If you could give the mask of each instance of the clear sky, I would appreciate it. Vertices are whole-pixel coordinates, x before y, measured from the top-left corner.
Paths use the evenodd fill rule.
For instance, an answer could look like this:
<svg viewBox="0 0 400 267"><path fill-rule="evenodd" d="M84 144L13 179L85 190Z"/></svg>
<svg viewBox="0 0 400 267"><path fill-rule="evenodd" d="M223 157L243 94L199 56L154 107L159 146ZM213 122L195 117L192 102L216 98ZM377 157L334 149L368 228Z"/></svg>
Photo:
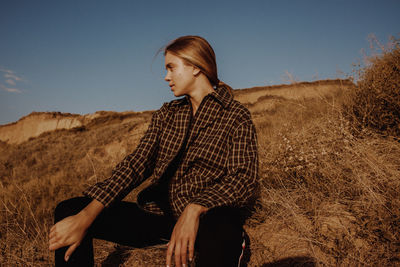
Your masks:
<svg viewBox="0 0 400 267"><path fill-rule="evenodd" d="M183 35L199 35L205 37L213 47L216 53L220 79L235 88L246 88L256 86L279 84L287 82L287 72L300 81L341 78L351 73L353 63L362 58L361 49L369 49L368 35L373 34L385 44L390 35L400 36L400 0L298 0L242 1L228 0L175 1L81 0L50 1L34 0L0 0L0 125L12 122L33 111L57 111L84 114L102 110L124 111L128 110L139 111L159 108L164 102L172 100L174 96L164 79L165 72L162 52L155 58L156 52L171 40Z"/></svg>

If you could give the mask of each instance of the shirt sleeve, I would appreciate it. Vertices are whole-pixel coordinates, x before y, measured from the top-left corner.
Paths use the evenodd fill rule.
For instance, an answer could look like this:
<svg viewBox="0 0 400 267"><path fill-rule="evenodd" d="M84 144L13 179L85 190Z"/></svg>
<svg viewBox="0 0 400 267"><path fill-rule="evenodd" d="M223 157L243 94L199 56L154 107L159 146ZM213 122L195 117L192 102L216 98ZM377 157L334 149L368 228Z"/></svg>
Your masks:
<svg viewBox="0 0 400 267"><path fill-rule="evenodd" d="M153 114L150 125L134 151L134 152L125 157L113 170L112 174L109 178L86 189L83 194L100 202L106 207L110 205L114 200L124 198L129 192L152 174L154 167L155 159L157 155L159 134L162 126L163 113L167 107L165 103L160 109Z"/></svg>
<svg viewBox="0 0 400 267"><path fill-rule="evenodd" d="M258 176L258 164L257 141L255 126L249 118L239 124L235 130L231 138L231 147L229 153L227 168L227 173L219 182L208 188L198 197L194 198L191 202L209 208L220 206L226 206L245 207L249 202L257 197L259 191Z"/></svg>

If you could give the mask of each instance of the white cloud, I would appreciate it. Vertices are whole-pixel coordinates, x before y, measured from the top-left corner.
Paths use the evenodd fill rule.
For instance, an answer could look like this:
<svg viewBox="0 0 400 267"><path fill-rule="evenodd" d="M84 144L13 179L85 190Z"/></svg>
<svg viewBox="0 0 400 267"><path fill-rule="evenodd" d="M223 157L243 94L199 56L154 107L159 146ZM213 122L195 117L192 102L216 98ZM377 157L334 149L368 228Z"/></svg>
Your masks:
<svg viewBox="0 0 400 267"><path fill-rule="evenodd" d="M13 88L7 87L1 84L0 85L0 89L7 92L14 93L22 93L22 91L21 90L17 88Z"/></svg>
<svg viewBox="0 0 400 267"><path fill-rule="evenodd" d="M12 93L21 93L23 92L19 89L15 88L5 88L6 91Z"/></svg>
<svg viewBox="0 0 400 267"><path fill-rule="evenodd" d="M18 82L24 81L24 79L18 75L13 71L9 69L4 68L0 66L0 72L3 73L3 81L8 85L0 84L0 89L7 92L14 93L22 93L22 90L21 90L16 87Z"/></svg>
<svg viewBox="0 0 400 267"><path fill-rule="evenodd" d="M16 76L18 75L7 73L3 75L5 76L3 77L13 79L16 81L21 81L22 79L23 78Z"/></svg>
<svg viewBox="0 0 400 267"><path fill-rule="evenodd" d="M15 73L14 72L10 70L6 69L2 67L0 67L0 71L3 72L11 74Z"/></svg>
<svg viewBox="0 0 400 267"><path fill-rule="evenodd" d="M15 86L16 84L16 82L15 81L11 79L6 79L8 80L5 80L6 83L10 85Z"/></svg>

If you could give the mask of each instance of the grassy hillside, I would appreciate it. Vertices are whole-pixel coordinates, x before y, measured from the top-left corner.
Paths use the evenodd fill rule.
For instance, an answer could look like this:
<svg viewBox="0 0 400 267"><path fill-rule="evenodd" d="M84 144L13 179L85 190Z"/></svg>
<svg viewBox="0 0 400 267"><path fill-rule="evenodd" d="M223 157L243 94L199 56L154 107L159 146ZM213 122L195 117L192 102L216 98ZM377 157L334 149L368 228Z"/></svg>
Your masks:
<svg viewBox="0 0 400 267"><path fill-rule="evenodd" d="M262 195L255 214L245 225L251 244L250 266L305 265L342 266L373 265L388 266L400 264L400 223L400 179L400 143L393 138L380 136L368 130L355 130L343 115L342 105L355 85L341 81L329 81L324 84L325 90L316 92L316 83L305 83L277 88L250 89L246 97L246 90L236 91L236 97L245 103L252 113L258 133ZM136 146L151 117L151 112L145 112L124 120L116 114L82 127L45 133L18 145L0 144L0 262L7 266L42 266L53 265L53 256L48 251L48 232L53 220L52 211L58 201L80 194L87 185L106 178L117 163ZM164 264L165 247L153 247L145 249L133 249L119 246L103 241L95 241L96 264L102 266L124 264L128 266L159 266ZM127 197L134 201L134 192Z"/></svg>

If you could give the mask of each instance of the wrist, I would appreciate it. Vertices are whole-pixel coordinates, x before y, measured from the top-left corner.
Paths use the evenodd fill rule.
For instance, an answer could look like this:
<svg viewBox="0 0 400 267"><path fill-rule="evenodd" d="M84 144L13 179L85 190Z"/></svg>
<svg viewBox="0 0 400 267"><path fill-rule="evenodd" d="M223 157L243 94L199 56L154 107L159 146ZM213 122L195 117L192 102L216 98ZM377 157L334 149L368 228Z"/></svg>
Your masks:
<svg viewBox="0 0 400 267"><path fill-rule="evenodd" d="M201 205L193 203L192 203L188 205L187 208L189 211L191 213L197 216L199 216L204 213L207 212L208 208L205 207Z"/></svg>
<svg viewBox="0 0 400 267"><path fill-rule="evenodd" d="M104 207L104 205L99 202L100 201L94 200L90 203L83 209L77 214L80 218L80 220L82 224L82 226L88 228L93 222L103 209Z"/></svg>
<svg viewBox="0 0 400 267"><path fill-rule="evenodd" d="M78 226L79 224L80 228L84 228L86 229L90 227L90 226L93 222L95 218L95 217L92 216L84 209L77 214L76 215L76 216L78 220Z"/></svg>

